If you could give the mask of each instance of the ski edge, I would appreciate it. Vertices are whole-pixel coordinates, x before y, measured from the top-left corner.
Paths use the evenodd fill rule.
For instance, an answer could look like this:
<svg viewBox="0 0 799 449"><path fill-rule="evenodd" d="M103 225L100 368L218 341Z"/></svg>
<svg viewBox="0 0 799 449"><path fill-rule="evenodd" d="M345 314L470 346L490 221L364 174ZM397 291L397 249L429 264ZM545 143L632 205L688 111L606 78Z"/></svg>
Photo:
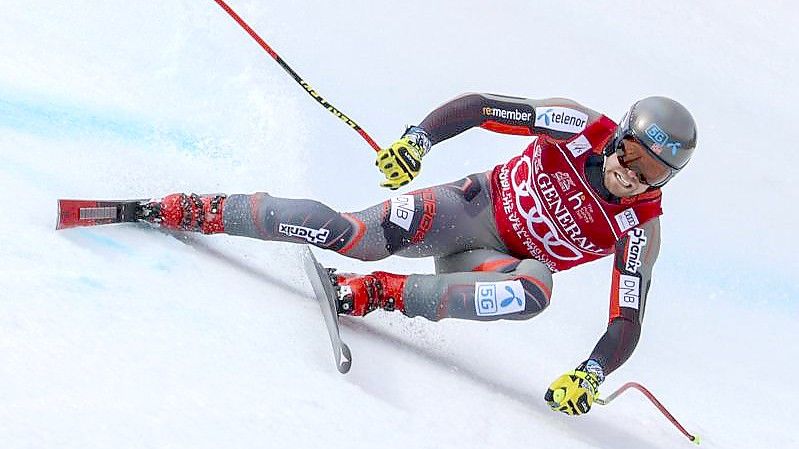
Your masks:
<svg viewBox="0 0 799 449"><path fill-rule="evenodd" d="M345 344L341 338L339 329L335 303L335 291L326 271L318 262L313 254L306 245L302 251L302 256L304 260L304 267L320 306L327 329L330 340L337 369L341 374L345 374L351 369L352 358L350 348Z"/></svg>

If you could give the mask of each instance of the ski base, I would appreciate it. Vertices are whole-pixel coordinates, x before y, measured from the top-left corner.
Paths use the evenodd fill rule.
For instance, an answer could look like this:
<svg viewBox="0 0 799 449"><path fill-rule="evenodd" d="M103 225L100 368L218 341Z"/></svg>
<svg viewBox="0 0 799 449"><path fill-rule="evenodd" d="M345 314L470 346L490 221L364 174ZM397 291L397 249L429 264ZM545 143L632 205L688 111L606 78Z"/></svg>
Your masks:
<svg viewBox="0 0 799 449"><path fill-rule="evenodd" d="M58 199L58 218L56 229L58 230L76 227L90 226L139 221L139 209L142 203L149 200L98 201L94 200L80 200Z"/></svg>
<svg viewBox="0 0 799 449"><path fill-rule="evenodd" d="M306 245L302 250L304 267L320 306L330 339L337 368L340 373L345 374L350 370L352 361L350 349L342 340L340 336L338 317L336 310L336 293L327 270L318 263L310 249Z"/></svg>

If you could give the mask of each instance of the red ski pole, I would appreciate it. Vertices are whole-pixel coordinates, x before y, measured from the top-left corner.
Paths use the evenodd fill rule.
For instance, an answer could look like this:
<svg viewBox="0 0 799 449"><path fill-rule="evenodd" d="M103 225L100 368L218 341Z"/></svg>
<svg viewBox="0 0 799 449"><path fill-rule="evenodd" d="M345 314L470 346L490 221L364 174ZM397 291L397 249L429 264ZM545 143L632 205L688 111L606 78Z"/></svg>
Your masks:
<svg viewBox="0 0 799 449"><path fill-rule="evenodd" d="M231 16L261 47L298 83L321 105L361 135L362 138L376 151L380 150L379 146L358 124L332 105L319 94L290 67L243 19L223 0L215 0L215 2Z"/></svg>
<svg viewBox="0 0 799 449"><path fill-rule="evenodd" d="M601 405L607 405L614 399L628 389L633 388L638 390L647 397L670 422L691 441L698 445L701 442L699 436L690 434L673 416L654 396L651 392L641 385L635 382L630 382L625 384L614 392L605 398L597 398L594 402Z"/></svg>

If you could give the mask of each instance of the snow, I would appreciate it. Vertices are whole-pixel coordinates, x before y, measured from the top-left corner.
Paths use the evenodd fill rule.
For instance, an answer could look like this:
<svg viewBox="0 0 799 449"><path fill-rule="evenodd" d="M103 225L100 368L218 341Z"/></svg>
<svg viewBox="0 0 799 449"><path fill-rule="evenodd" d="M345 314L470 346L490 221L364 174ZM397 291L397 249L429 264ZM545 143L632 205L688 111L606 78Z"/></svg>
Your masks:
<svg viewBox="0 0 799 449"><path fill-rule="evenodd" d="M418 448L451 447L670 448L691 445L644 398L633 391L579 419L551 412L541 398L549 382L584 359L605 328L610 263L607 259L556 275L551 309L529 322L476 323L451 320L435 323L384 312L342 321L343 336L354 352L353 370L344 377L335 370L324 325L292 245L220 236L175 236L134 224L54 232L56 198L141 198L181 191L234 193L264 191L280 196L317 198L340 210L357 210L387 198L365 142L311 100L213 1L37 1L0 3L0 185L5 211L0 216L0 440L3 448ZM799 368L796 239L795 136L797 5L781 1L565 2L406 1L399 6L362 0L277 2L235 0L230 4L321 94L385 145L439 104L463 92L478 91L533 97L567 96L618 118L633 100L655 94L673 96L692 110L700 126L700 146L689 168L665 189L662 251L657 264L641 341L633 357L602 385L606 395L629 380L645 384L709 448L798 447L791 411L799 399L792 377ZM435 147L413 187L435 184L487 169L521 151L527 139L473 130ZM321 262L348 270L432 271L431 261L393 259L368 264L317 251Z"/></svg>

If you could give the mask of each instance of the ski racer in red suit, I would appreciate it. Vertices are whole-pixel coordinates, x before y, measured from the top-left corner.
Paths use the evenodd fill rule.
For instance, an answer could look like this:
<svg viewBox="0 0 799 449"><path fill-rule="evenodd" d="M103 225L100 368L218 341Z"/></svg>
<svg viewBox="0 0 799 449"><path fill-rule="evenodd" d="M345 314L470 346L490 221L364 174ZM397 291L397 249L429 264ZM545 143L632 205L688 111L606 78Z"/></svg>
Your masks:
<svg viewBox="0 0 799 449"><path fill-rule="evenodd" d="M661 187L686 165L696 145L696 125L690 113L679 103L664 97L649 97L635 103L617 126L610 118L565 98L535 100L487 94L467 94L446 103L429 114L418 126L409 127L398 141L378 153L376 164L387 179L380 185L396 190L419 174L422 158L438 143L474 127L531 137L531 142L521 154L487 172L470 175L460 180L403 194L359 212L341 214L314 200L277 198L261 192L251 195L171 195L146 205L143 218L169 228L315 245L360 260L378 260L391 255L435 258L436 275L403 275L381 272L364 275L337 274L338 313L361 316L379 307L433 320L456 318L475 320L530 319L549 305L553 274L612 254L614 258L611 280L608 327L586 360L554 381L544 395L551 408L575 416L589 411L602 381L629 358L637 344L654 265L660 246Z"/></svg>

